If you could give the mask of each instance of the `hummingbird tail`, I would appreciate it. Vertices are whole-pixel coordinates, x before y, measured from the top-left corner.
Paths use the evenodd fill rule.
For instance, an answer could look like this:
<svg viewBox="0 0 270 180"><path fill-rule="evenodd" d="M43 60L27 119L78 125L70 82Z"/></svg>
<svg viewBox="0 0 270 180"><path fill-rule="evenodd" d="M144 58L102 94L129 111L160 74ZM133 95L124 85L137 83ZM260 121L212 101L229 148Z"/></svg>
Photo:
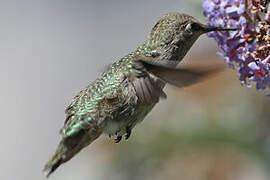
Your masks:
<svg viewBox="0 0 270 180"><path fill-rule="evenodd" d="M87 134L83 130L78 132L74 135L66 138L63 138L61 142L59 144L56 151L50 160L47 162L43 171L48 173L47 174L47 178L48 177L62 164L66 162L72 158L75 155L83 148L88 145L100 136L101 132L102 131L92 131L89 136L89 130Z"/></svg>
<svg viewBox="0 0 270 180"><path fill-rule="evenodd" d="M62 141L61 141L55 153L52 157L46 164L43 170L43 171L47 173L46 177L48 178L50 175L51 174L63 163L67 161L66 159L66 155L65 155L67 151L67 148Z"/></svg>

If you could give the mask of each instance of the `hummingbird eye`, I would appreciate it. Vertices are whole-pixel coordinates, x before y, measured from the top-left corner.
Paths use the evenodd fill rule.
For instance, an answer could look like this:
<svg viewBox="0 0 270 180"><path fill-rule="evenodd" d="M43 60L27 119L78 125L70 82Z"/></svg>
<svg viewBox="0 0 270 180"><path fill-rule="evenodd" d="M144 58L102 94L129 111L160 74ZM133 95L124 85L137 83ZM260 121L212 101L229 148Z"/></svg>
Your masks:
<svg viewBox="0 0 270 180"><path fill-rule="evenodd" d="M191 29L194 31L200 30L201 28L199 24L195 22L191 22L193 23L190 23Z"/></svg>
<svg viewBox="0 0 270 180"><path fill-rule="evenodd" d="M199 28L201 28L199 24L195 22L190 22L192 23L188 23L186 26L186 30L192 32L193 31L197 31L201 29Z"/></svg>

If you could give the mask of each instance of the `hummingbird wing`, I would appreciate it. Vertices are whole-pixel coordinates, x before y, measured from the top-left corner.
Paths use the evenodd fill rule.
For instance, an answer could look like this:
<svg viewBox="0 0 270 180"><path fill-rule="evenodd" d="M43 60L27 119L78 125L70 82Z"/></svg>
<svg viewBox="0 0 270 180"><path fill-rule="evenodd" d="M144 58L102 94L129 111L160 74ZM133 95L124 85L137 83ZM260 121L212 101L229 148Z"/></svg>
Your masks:
<svg viewBox="0 0 270 180"><path fill-rule="evenodd" d="M134 60L132 66L132 73L131 73L129 78L132 83L133 81L133 85L135 89L137 97L138 97L140 104L143 104L148 105L153 103L157 103L159 100L159 98L167 98L166 94L163 92L163 88L160 84L156 77L155 77L149 73L142 63L143 62L138 61L138 57L134 57Z"/></svg>
<svg viewBox="0 0 270 180"><path fill-rule="evenodd" d="M192 85L199 82L204 80L211 76L212 76L220 72L224 69L224 67L219 65L210 65L192 66L185 68L173 68L164 64L165 63L160 63L152 61L149 57L143 58L145 57L141 56L136 60L141 62L142 63L144 68L150 73L161 79L163 81L180 88Z"/></svg>
<svg viewBox="0 0 270 180"><path fill-rule="evenodd" d="M139 77L134 80L133 83L135 88L136 94L140 102L140 103L145 104L157 103L158 102L160 97L162 98L166 98L167 97L160 86L148 75L140 77Z"/></svg>

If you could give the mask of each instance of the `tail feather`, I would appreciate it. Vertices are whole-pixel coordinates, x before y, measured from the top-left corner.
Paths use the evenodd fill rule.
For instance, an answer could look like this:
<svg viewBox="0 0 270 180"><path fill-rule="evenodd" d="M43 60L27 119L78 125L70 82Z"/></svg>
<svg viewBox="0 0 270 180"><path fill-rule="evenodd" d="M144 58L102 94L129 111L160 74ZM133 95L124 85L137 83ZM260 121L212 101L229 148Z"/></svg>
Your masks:
<svg viewBox="0 0 270 180"><path fill-rule="evenodd" d="M48 178L60 165L66 161L66 157L67 147L62 143L64 142L60 142L60 144L59 144L57 149L55 153L52 157L46 164L43 170L43 171L47 173L46 177Z"/></svg>
<svg viewBox="0 0 270 180"><path fill-rule="evenodd" d="M69 160L83 148L88 145L101 135L101 131L94 130L89 136L89 129L87 132L82 130L71 136L67 138L63 138L58 147L56 151L50 160L47 162L43 171L48 173L47 174L47 178L48 177L62 164L68 161Z"/></svg>
<svg viewBox="0 0 270 180"><path fill-rule="evenodd" d="M49 167L45 167L44 170L44 171L48 172L46 176L47 178L59 167L62 163L62 159L58 159L56 162Z"/></svg>

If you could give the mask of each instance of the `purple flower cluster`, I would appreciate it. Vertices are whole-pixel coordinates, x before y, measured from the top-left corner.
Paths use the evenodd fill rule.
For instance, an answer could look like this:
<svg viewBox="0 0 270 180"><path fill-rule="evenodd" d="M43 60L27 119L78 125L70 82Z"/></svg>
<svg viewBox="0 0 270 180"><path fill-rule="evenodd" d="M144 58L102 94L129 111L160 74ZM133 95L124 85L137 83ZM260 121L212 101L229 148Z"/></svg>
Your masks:
<svg viewBox="0 0 270 180"><path fill-rule="evenodd" d="M267 6L269 0L204 0L203 6L204 10L204 14L208 19L208 25L210 26L231 27L238 28L238 31L228 32L211 32L207 35L214 38L217 41L219 46L223 50L217 54L223 57L230 67L238 70L241 83L250 86L250 82L255 82L257 90L262 90L266 88L270 88L270 5Z"/></svg>

